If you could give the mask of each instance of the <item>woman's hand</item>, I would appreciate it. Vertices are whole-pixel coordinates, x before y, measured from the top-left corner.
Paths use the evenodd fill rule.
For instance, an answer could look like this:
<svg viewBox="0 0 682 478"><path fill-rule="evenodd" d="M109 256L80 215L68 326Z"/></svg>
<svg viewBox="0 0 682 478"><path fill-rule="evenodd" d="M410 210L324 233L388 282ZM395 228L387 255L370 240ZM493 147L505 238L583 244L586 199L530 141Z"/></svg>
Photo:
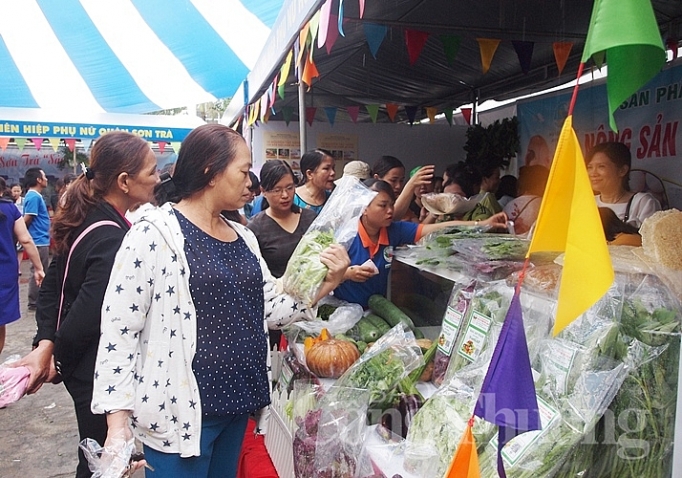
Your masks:
<svg viewBox="0 0 682 478"><path fill-rule="evenodd" d="M372 268L366 265L356 265L349 267L344 277L345 280L350 280L354 282L364 282L373 276L377 274L376 268Z"/></svg>
<svg viewBox="0 0 682 478"><path fill-rule="evenodd" d="M409 178L404 188L408 190L412 193L420 186L425 186L430 184L435 173L435 165L425 165L418 170L411 178Z"/></svg>
<svg viewBox="0 0 682 478"><path fill-rule="evenodd" d="M334 288L343 281L344 275L350 264L350 259L345 248L339 244L332 244L320 253L320 260L328 269L324 282L333 285L332 289Z"/></svg>
<svg viewBox="0 0 682 478"><path fill-rule="evenodd" d="M497 230L507 230L507 224L508 218L504 212L501 212L494 215L487 219L480 221L481 224L488 225Z"/></svg>
<svg viewBox="0 0 682 478"><path fill-rule="evenodd" d="M107 414L107 436L99 462L100 470L108 472L103 474L103 476L123 476L127 472L131 475L137 470L146 466L146 460L131 461L131 457L135 447L133 434L129 424L130 411L121 410Z"/></svg>
<svg viewBox="0 0 682 478"><path fill-rule="evenodd" d="M53 352L54 345L52 341L46 340L41 340L38 346L27 355L10 366L26 366L30 372L29 382L27 388L27 394L33 394L37 392L45 382L51 382L58 376L54 365Z"/></svg>

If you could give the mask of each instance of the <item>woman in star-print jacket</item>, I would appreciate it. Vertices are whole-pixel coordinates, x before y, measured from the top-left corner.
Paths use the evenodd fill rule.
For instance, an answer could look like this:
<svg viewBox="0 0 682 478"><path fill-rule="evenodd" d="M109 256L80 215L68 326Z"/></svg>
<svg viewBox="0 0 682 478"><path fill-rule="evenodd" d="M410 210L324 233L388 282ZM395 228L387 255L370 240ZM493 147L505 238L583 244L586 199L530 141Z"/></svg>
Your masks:
<svg viewBox="0 0 682 478"><path fill-rule="evenodd" d="M109 427L108 443L122 433L142 440L146 459L160 476L227 477L236 475L237 462L248 416L269 403L267 327L278 328L293 321L313 317L315 312L281 291L280 282L272 277L261 255L255 235L239 223L226 220L220 212L240 209L248 198L250 153L244 139L225 125L209 124L194 129L182 144L173 177L175 192L162 207L148 211L129 231L119 250L102 307L102 334L98 350L92 411L106 414ZM320 259L330 269L318 297L328 294L341 280L349 262L345 249L337 245L324 250Z"/></svg>
<svg viewBox="0 0 682 478"><path fill-rule="evenodd" d="M90 409L95 361L100 331L100 309L117 249L130 225L124 216L127 210L153 199L154 188L159 181L156 158L146 141L137 136L124 132L113 132L99 137L91 151L90 168L70 185L65 197L65 203L59 210L52 223L52 235L56 248L56 254L49 267L39 293L36 315L37 333L34 342L35 349L20 361L32 371L27 393L34 393L46 382L57 382L62 380L73 400L80 438L91 438L103 443L107 433L106 421L103 416L93 414ZM76 476L80 478L92 476L83 452L78 450L79 460ZM100 225L81 237L82 233L95 223ZM59 318L59 303L63 301Z"/></svg>

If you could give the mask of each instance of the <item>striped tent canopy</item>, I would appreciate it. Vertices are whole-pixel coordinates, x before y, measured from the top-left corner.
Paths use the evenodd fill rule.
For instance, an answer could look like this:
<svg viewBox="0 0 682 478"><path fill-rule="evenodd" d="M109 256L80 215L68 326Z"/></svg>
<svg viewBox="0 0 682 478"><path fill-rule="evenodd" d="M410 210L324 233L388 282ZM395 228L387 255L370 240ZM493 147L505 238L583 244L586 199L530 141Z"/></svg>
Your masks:
<svg viewBox="0 0 682 478"><path fill-rule="evenodd" d="M284 0L0 0L0 107L62 109L92 112L144 113L212 101L232 95L255 63Z"/></svg>

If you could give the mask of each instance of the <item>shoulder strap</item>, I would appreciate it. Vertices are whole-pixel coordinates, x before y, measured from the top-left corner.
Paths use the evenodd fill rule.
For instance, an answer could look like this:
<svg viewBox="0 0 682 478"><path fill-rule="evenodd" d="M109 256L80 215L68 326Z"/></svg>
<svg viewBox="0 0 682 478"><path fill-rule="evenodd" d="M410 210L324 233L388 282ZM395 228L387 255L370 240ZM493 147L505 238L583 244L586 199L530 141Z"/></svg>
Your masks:
<svg viewBox="0 0 682 478"><path fill-rule="evenodd" d="M516 217L519 217L526 208L533 202L538 199L540 198L536 196L527 201L526 203L521 209L518 213Z"/></svg>
<svg viewBox="0 0 682 478"><path fill-rule="evenodd" d="M118 223L108 220L102 220L104 221L99 221L92 224L82 231L73 243L69 251L65 268L62 284L60 300L58 312L57 325L57 331L60 325L63 305L64 297L64 290L69 268L70 260L75 249L85 236L95 229L104 226L113 226L118 228L122 228Z"/></svg>
<svg viewBox="0 0 682 478"><path fill-rule="evenodd" d="M627 223L630 213L631 205L633 201L633 200L637 193L636 193L631 196L627 204L623 220L624 223Z"/></svg>

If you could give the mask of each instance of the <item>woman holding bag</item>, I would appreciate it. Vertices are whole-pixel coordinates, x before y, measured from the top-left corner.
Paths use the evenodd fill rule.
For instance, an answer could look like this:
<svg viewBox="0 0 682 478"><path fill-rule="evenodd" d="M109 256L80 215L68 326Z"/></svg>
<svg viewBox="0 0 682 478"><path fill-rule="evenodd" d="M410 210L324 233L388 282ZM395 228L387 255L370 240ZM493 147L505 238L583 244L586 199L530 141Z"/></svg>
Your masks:
<svg viewBox="0 0 682 478"><path fill-rule="evenodd" d="M27 393L34 393L46 382L63 381L74 402L80 438L92 438L103 444L107 434L106 418L90 412L97 345L100 334L100 312L105 290L114 264L115 255L130 225L124 216L125 212L140 204L153 200L154 189L159 180L156 158L146 141L137 136L124 132L111 132L99 138L92 149L90 167L73 182L62 206L53 220L52 229L56 252L40 291L37 307L36 318L38 330L34 342L34 350L17 364L29 366L32 371ZM91 476L87 461L79 449L78 478Z"/></svg>

